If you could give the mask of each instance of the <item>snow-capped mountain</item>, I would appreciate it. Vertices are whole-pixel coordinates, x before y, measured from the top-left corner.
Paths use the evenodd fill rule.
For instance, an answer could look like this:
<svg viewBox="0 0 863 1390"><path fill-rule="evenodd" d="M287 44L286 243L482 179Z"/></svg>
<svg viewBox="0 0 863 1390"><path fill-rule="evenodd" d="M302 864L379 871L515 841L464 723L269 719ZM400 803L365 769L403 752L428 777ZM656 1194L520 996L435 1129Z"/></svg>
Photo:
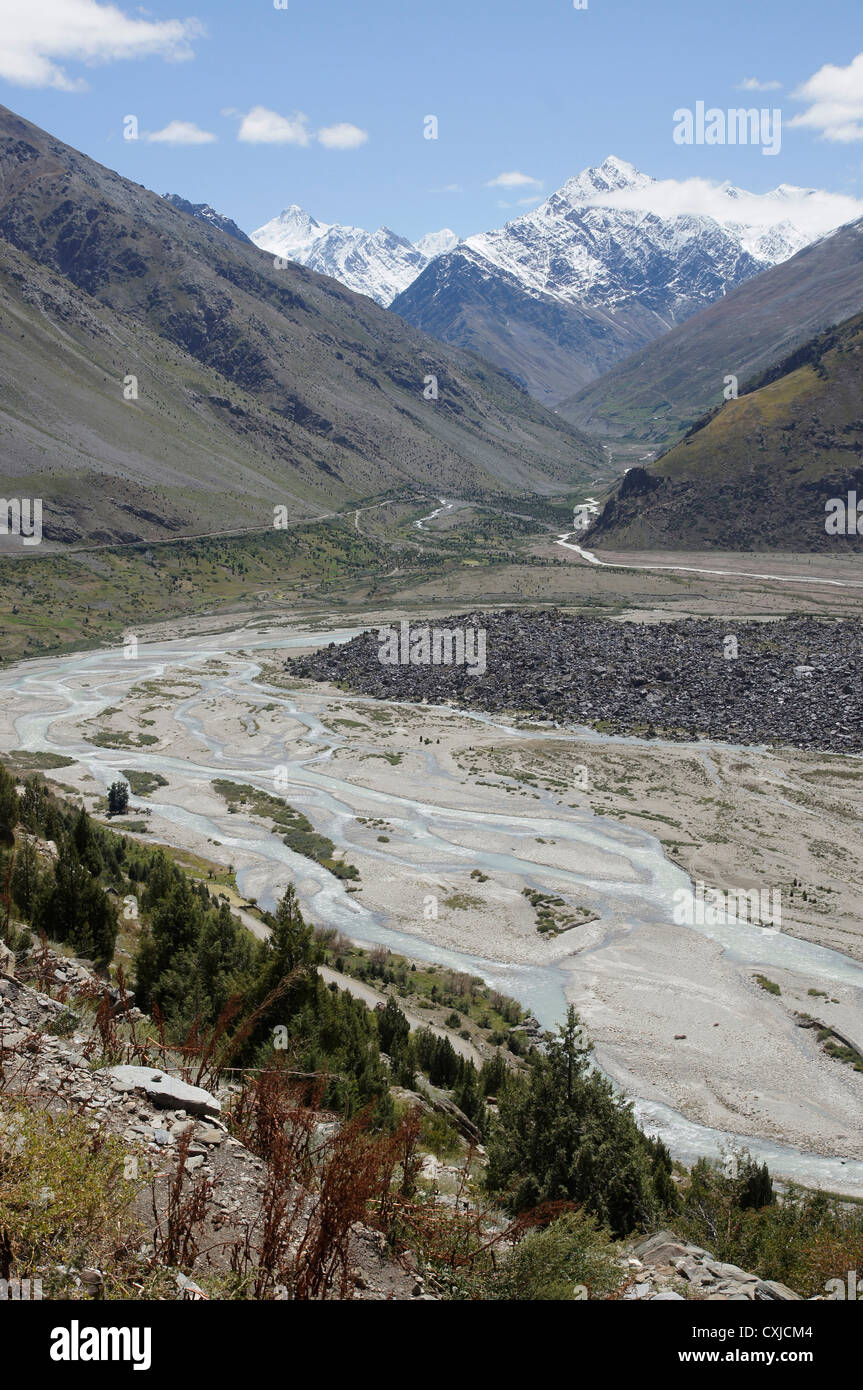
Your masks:
<svg viewBox="0 0 863 1390"><path fill-rule="evenodd" d="M264 250L304 265L317 272L337 279L354 291L370 296L385 307L421 273L434 257L453 248L459 240L449 229L427 234L414 245L384 226L371 233L356 227L319 222L295 204L251 234L251 240Z"/></svg>
<svg viewBox="0 0 863 1390"><path fill-rule="evenodd" d="M426 234L414 244L417 249L431 260L438 255L444 254L452 249L458 244L459 238L451 229L445 228L440 231Z"/></svg>
<svg viewBox="0 0 863 1390"><path fill-rule="evenodd" d="M573 394L616 363L722 297L740 283L784 261L815 240L863 212L853 198L783 185L763 195L701 179L658 180L613 156L579 173L535 208L502 227L460 240L448 228L411 243L384 226L372 233L356 227L321 223L294 205L250 235L257 246L342 281L438 338L472 349L507 370L540 399L554 403Z"/></svg>
<svg viewBox="0 0 863 1390"><path fill-rule="evenodd" d="M472 236L433 261L392 303L392 308L411 323L443 339L470 348L511 372L535 395L551 403L573 393L620 360L716 300L747 279L779 263L860 212L852 199L784 185L762 196L704 180L657 181L621 159L612 157L572 178L535 209L496 230Z"/></svg>
<svg viewBox="0 0 863 1390"><path fill-rule="evenodd" d="M680 185L665 185L612 156L599 167L589 169L572 178L533 211L496 230L468 238L465 243L497 267L516 275L528 290L548 294L560 300L610 307L640 293L650 305L686 314L716 298L748 275L787 259L814 238L790 220L794 208L809 192L786 185L766 195L752 195L727 183L711 190L710 214L684 209L686 200L697 207L698 198L688 197ZM663 209L669 187L673 189L682 207Z"/></svg>

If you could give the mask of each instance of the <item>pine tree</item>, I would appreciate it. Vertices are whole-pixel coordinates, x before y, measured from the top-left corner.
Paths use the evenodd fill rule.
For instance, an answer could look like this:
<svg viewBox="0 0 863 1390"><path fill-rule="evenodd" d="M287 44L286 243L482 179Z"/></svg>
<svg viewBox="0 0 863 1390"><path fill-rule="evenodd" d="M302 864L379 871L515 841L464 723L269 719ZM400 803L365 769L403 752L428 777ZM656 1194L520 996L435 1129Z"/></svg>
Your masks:
<svg viewBox="0 0 863 1390"><path fill-rule="evenodd" d="M272 973L278 981L288 977L299 967L318 962L322 954L315 948L313 928L304 922L294 886L290 883L277 906L270 941L272 956Z"/></svg>
<svg viewBox="0 0 863 1390"><path fill-rule="evenodd" d="M15 779L0 765L0 842L11 844L14 837L13 833L18 823L20 814L19 801L15 788Z"/></svg>
<svg viewBox="0 0 863 1390"><path fill-rule="evenodd" d="M407 1042L410 1034L410 1027L407 1019L393 998L389 998L384 1008L378 1011L376 1015L381 1050L388 1055L401 1051Z"/></svg>
<svg viewBox="0 0 863 1390"><path fill-rule="evenodd" d="M766 1162L759 1167L755 1162L750 1160L741 1176L743 1180L743 1186L739 1200L741 1208L759 1209L775 1203L775 1197L771 1176Z"/></svg>
<svg viewBox="0 0 863 1390"><path fill-rule="evenodd" d="M589 1065L590 1047L582 1042L579 1018L571 1007L557 1037L549 1039L545 1053L532 1053L528 1077L509 1079L500 1097L499 1120L489 1139L488 1185L492 1191L508 1194L508 1202L517 1213L545 1202L572 1201L584 1206L621 1237L652 1221L660 1206L652 1175L652 1154L632 1115L631 1106L615 1094L611 1083Z"/></svg>

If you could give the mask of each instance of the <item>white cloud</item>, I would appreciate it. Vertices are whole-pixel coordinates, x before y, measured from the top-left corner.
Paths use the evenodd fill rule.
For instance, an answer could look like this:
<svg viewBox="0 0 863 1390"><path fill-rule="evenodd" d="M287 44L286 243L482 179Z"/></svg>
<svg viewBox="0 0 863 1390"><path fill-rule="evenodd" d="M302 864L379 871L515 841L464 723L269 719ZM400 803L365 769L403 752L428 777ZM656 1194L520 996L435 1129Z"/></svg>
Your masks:
<svg viewBox="0 0 863 1390"><path fill-rule="evenodd" d="M366 143L369 137L367 132L350 123L339 123L320 129L317 137L320 143L327 148L344 150L357 148Z"/></svg>
<svg viewBox="0 0 863 1390"><path fill-rule="evenodd" d="M503 172L487 182L486 186L492 188L496 187L507 188L512 188L528 186L541 187L542 181L517 171Z"/></svg>
<svg viewBox="0 0 863 1390"><path fill-rule="evenodd" d="M170 121L162 130L151 132L143 132L142 138L146 141L176 145L197 145L213 143L217 138L213 133L203 130L194 123L178 120Z"/></svg>
<svg viewBox="0 0 863 1390"><path fill-rule="evenodd" d="M790 125L815 130L824 139L838 143L849 143L863 139L863 52L845 67L826 64L792 94L795 98L809 103L809 109L792 118Z"/></svg>
<svg viewBox="0 0 863 1390"><path fill-rule="evenodd" d="M310 128L308 117L300 111L286 117L277 112L262 106L255 106L246 114L227 107L222 114L241 118L237 139L245 143L260 144L291 144L307 147L314 138L327 148L340 150L355 149L366 143L369 137L368 132L352 124L344 122L324 127L316 133Z"/></svg>
<svg viewBox="0 0 863 1390"><path fill-rule="evenodd" d="M0 76L20 86L75 91L87 88L84 79L71 77L63 65L74 62L92 65L125 59L159 56L172 62L193 57L190 41L204 33L198 20L154 20L128 17L118 7L93 0L39 0L38 4L19 0L0 0Z"/></svg>
<svg viewBox="0 0 863 1390"><path fill-rule="evenodd" d="M785 185L761 195L701 178L683 180L654 180L642 187L614 190L585 200L585 205L617 208L656 214L663 218L685 215L710 217L723 225L740 225L755 228L772 226L787 220L811 239L824 235L847 222L863 216L863 200L840 194Z"/></svg>
<svg viewBox="0 0 863 1390"><path fill-rule="evenodd" d="M782 85L779 81L771 80L765 82L753 77L749 77L744 79L738 86L737 90L763 92L777 90L781 89Z"/></svg>
<svg viewBox="0 0 863 1390"><path fill-rule="evenodd" d="M303 146L309 145L311 135L308 126L308 119L302 112L296 112L290 117L285 117L262 106L255 106L242 118L238 134L239 141L255 144L293 144Z"/></svg>

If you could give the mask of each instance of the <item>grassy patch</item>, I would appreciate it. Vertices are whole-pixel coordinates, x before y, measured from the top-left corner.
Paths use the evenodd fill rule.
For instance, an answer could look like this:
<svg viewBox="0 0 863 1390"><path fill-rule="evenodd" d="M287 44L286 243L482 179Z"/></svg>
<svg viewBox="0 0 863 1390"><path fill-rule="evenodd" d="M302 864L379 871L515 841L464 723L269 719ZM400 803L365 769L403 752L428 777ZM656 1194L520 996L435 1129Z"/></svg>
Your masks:
<svg viewBox="0 0 863 1390"><path fill-rule="evenodd" d="M597 915L587 908L578 906L573 910L568 908L564 898L545 894L525 887L521 892L535 909L537 930L543 935L554 936L595 919Z"/></svg>
<svg viewBox="0 0 863 1390"><path fill-rule="evenodd" d="M463 893L454 893L443 899L443 906L452 910L467 910L484 907L483 900L474 895L462 892Z"/></svg>
<svg viewBox="0 0 863 1390"><path fill-rule="evenodd" d="M284 844L293 851L317 862L340 879L358 879L359 873L355 866L335 857L336 850L332 841L315 830L310 821L300 812L283 800L269 793L259 790L248 784L237 784L225 779L215 779L212 784L215 791L224 798L230 811L237 811L241 807L255 815L273 822L273 833L281 834Z"/></svg>
<svg viewBox="0 0 863 1390"><path fill-rule="evenodd" d="M0 1239L10 1253L14 1277L26 1277L47 1266L47 1294L67 1298L73 1285L68 1275L57 1272L57 1267L105 1267L117 1245L132 1232L136 1184L124 1178L126 1146L76 1115L59 1114L4 1102L0 1105Z"/></svg>
<svg viewBox="0 0 863 1390"><path fill-rule="evenodd" d="M99 732L87 738L87 741L99 747L121 750L126 748L143 747L153 745L159 742L158 737L147 734L141 734L133 735L126 731L100 730Z"/></svg>
<svg viewBox="0 0 863 1390"><path fill-rule="evenodd" d="M11 772L17 773L22 772L45 771L73 766L75 762L73 758L47 752L39 752L24 750L15 750L3 755L5 764Z"/></svg>
<svg viewBox="0 0 863 1390"><path fill-rule="evenodd" d="M168 780L160 774L144 771L122 770L122 775L128 782L132 793L137 796L146 796L158 788L168 786Z"/></svg>

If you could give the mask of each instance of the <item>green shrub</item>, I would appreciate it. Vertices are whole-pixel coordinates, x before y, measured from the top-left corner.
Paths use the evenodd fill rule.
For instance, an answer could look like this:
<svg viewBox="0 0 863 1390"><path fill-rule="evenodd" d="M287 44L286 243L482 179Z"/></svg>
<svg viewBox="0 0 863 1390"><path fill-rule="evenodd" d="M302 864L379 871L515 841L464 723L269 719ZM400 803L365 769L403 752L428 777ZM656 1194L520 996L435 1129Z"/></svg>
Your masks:
<svg viewBox="0 0 863 1390"><path fill-rule="evenodd" d="M444 1160L456 1157L460 1153L461 1147L459 1135L453 1124L444 1115L433 1113L424 1116L420 1133L420 1144L438 1158Z"/></svg>
<svg viewBox="0 0 863 1390"><path fill-rule="evenodd" d="M582 1210L565 1214L545 1229L530 1231L511 1253L485 1281L484 1297L489 1300L516 1301L573 1301L606 1298L620 1287L625 1279L608 1232Z"/></svg>
<svg viewBox="0 0 863 1390"><path fill-rule="evenodd" d="M132 1209L139 1185L124 1176L125 1151L118 1141L101 1130L93 1131L83 1119L71 1114L57 1114L5 1102L0 1105L0 1251L5 1251L10 1261L10 1273L16 1277L31 1276L37 1265L100 1266L135 1230Z"/></svg>

